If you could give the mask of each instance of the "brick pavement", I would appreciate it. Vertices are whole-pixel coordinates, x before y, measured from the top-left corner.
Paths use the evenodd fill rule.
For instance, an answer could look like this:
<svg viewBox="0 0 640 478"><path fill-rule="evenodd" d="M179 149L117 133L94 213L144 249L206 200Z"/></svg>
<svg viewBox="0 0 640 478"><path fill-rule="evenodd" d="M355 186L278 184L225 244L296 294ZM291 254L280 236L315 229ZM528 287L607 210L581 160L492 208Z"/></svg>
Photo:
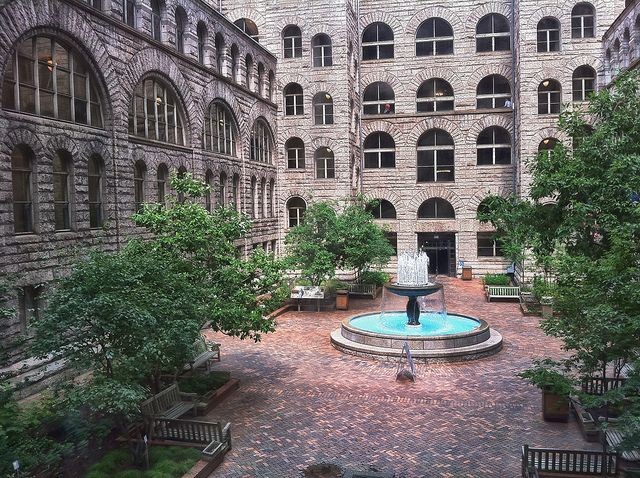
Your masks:
<svg viewBox="0 0 640 478"><path fill-rule="evenodd" d="M456 279L444 279L447 310L485 319L504 336L504 348L497 355L472 362L418 365L418 377L415 383L397 383L394 379L396 365L342 354L330 345L329 334L345 317L381 307L379 301L352 301L350 311L320 312L289 312L278 318L277 332L265 336L259 344L215 334L215 338L223 343L221 369L230 370L241 382L239 390L209 414L207 418L232 422L233 449L212 476L218 478L260 477L277 478L300 477L304 468L314 463L334 463L344 468L360 470L374 469L395 474L396 478L518 477L521 445L587 449L595 446L584 441L574 421L564 424L545 423L541 418L541 392L516 377L516 373L527 367L533 358L560 354L559 342L545 336L537 326L539 318L522 316L517 303L485 302L480 281L463 282Z"/></svg>

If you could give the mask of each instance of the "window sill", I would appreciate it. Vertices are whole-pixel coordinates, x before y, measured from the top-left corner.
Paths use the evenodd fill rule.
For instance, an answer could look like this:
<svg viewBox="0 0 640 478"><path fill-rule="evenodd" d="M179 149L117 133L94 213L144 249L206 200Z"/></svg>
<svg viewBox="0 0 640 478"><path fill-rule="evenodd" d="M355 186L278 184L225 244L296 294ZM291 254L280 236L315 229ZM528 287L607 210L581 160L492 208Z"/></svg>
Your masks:
<svg viewBox="0 0 640 478"><path fill-rule="evenodd" d="M160 141L152 140L129 134L129 142L134 143L141 144L155 147L172 149L178 151L192 153L193 149L189 147Z"/></svg>

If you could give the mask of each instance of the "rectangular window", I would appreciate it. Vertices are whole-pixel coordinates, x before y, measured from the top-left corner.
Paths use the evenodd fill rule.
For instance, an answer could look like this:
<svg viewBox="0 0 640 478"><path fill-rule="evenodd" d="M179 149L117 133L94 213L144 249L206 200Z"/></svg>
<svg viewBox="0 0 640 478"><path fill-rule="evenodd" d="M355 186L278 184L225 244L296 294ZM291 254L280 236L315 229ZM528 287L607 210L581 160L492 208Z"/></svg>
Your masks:
<svg viewBox="0 0 640 478"><path fill-rule="evenodd" d="M43 304L42 303L42 287L30 285L22 287L19 291L18 304L18 313L20 322L21 330L23 333L27 332L34 322L40 318Z"/></svg>
<svg viewBox="0 0 640 478"><path fill-rule="evenodd" d="M385 236L386 238L389 242L394 251L394 255L397 256L398 247L397 246L397 232L387 231L385 231Z"/></svg>
<svg viewBox="0 0 640 478"><path fill-rule="evenodd" d="M477 233L477 253L478 257L502 257L503 255L501 244L495 233Z"/></svg>

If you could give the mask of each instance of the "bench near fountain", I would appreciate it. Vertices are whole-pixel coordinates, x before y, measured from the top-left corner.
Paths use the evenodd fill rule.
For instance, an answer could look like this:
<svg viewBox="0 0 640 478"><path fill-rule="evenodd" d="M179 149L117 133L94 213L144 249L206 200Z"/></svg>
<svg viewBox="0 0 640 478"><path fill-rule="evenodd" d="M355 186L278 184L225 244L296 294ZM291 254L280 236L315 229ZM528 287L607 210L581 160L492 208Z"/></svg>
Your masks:
<svg viewBox="0 0 640 478"><path fill-rule="evenodd" d="M383 297L383 311L379 313L358 315L344 320L340 328L333 331L331 335L331 341L334 347L346 353L382 360L397 360L402 354L403 345L407 342L414 360L425 362L438 362L472 360L497 353L502 348L502 336L488 325L486 321L472 317L447 313L444 303L444 293L442 284L428 281L428 256L423 252L417 254L403 253L398 258L398 282L385 284L385 297ZM406 311L384 311L386 293L407 297ZM429 296L436 297L434 310L420 310L430 308L425 298Z"/></svg>

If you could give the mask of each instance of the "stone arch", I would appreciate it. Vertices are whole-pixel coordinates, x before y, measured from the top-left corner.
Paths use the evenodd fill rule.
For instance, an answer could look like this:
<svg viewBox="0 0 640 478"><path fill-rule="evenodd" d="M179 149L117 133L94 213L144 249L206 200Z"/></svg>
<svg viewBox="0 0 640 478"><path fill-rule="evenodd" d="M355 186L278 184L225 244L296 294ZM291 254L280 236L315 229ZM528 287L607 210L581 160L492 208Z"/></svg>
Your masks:
<svg viewBox="0 0 640 478"><path fill-rule="evenodd" d="M43 157L45 153L45 148L39 136L34 132L23 125L21 125L6 130L3 140L0 143L0 153L9 157L15 148L20 145L24 145L30 148L36 157L36 164L37 162L37 158Z"/></svg>
<svg viewBox="0 0 640 478"><path fill-rule="evenodd" d="M523 24L530 25L531 27L525 34L524 32L523 38L530 39L536 37L537 31L537 26L540 20L546 17L551 17L557 19L561 26L561 42L563 32L571 30L565 30L567 27L566 23L568 19L568 28L571 28L570 24L571 20L570 11L567 13L561 6L549 4L535 10L528 15Z"/></svg>
<svg viewBox="0 0 640 478"><path fill-rule="evenodd" d="M464 33L464 24L458 15L455 14L451 9L438 6L432 6L430 7L424 8L415 13L406 25L405 32L407 38L411 38L415 41L416 32L419 26L427 19L437 17L445 20L452 26L454 37L454 41L461 38Z"/></svg>
<svg viewBox="0 0 640 478"><path fill-rule="evenodd" d="M242 112L242 108L232 88L226 82L222 82L217 79L212 79L209 83L205 84L203 88L204 95L201 101L201 108L203 116L203 121L206 116L210 103L216 100L222 100L229 108L233 115L237 125L239 136L247 127L247 121L245 116Z"/></svg>
<svg viewBox="0 0 640 478"><path fill-rule="evenodd" d="M475 37L476 28L478 21L486 15L492 13L502 14L509 22L511 32L513 32L514 25L512 23L510 8L509 4L503 2L501 3L493 1L491 2L484 3L472 10L466 19L466 30Z"/></svg>
<svg viewBox="0 0 640 478"><path fill-rule="evenodd" d="M404 86L398 77L384 70L378 70L368 74L362 78L361 82L363 94L366 87L375 82L381 82L389 84L393 90L396 98L404 96L405 90Z"/></svg>
<svg viewBox="0 0 640 478"><path fill-rule="evenodd" d="M397 42L403 29L402 24L398 19L387 11L378 10L364 15L360 19L360 35L368 25L378 22L387 24L392 29L394 36L394 42Z"/></svg>
<svg viewBox="0 0 640 478"><path fill-rule="evenodd" d="M345 148L342 143L334 139L326 137L319 137L317 138L313 138L310 143L310 148L309 152L311 156L308 158L313 158L315 154L316 150L321 148L326 147L330 148L334 153L334 157L338 152L342 152Z"/></svg>
<svg viewBox="0 0 640 478"><path fill-rule="evenodd" d="M105 114L105 128L114 123L117 116L116 112L120 107L122 100L122 92L119 79L106 47L88 22L73 8L69 4L56 2L48 2L36 5L32 2L26 8L23 2L8 2L0 12L0 23L3 27L3 34L0 38L0 72L4 74L6 67L6 63L10 58L10 54L20 42L33 35L44 34L55 36L66 41L80 52L85 57L92 72L99 80L98 88L104 100ZM0 83L0 98L2 86Z"/></svg>
<svg viewBox="0 0 640 478"><path fill-rule="evenodd" d="M427 131L433 129L440 129L445 131L450 134L454 141L454 148L465 143L465 136L461 130L457 123L443 116L434 116L432 117L428 117L415 124L408 134L406 140L408 145L414 149L416 148L419 138Z"/></svg>
<svg viewBox="0 0 640 478"><path fill-rule="evenodd" d="M240 19L245 18L252 20L258 28L258 34L266 28L266 20L264 16L256 9L245 6L242 7L236 8L231 10L227 13L228 17L232 23Z"/></svg>
<svg viewBox="0 0 640 478"><path fill-rule="evenodd" d="M472 123L468 131L467 136L473 139L474 150L476 144L478 135L486 128L493 126L498 126L503 128L509 132L513 144L514 139L513 124L510 117L487 115Z"/></svg>
<svg viewBox="0 0 640 478"><path fill-rule="evenodd" d="M513 193L507 188L501 185L497 184L489 184L483 190L478 190L471 196L467 202L467 211L476 213L478 207L482 201L491 195L498 195L504 197L508 196Z"/></svg>
<svg viewBox="0 0 640 478"><path fill-rule="evenodd" d="M287 15L279 20L274 27L278 33L280 40L282 37L282 30L289 25L294 25L301 29L300 30L303 38L307 37L308 23L308 18L297 15Z"/></svg>
<svg viewBox="0 0 640 478"><path fill-rule="evenodd" d="M408 207L406 211L407 216L417 221L417 216L419 208L426 200L434 198L440 198L449 202L452 206L455 212L455 217L458 218L464 207L464 203L458 195L449 189L441 186L432 185L434 186L428 186L422 189L410 199Z"/></svg>
<svg viewBox="0 0 640 478"><path fill-rule="evenodd" d="M397 217L402 216L398 211L400 210L404 212L405 206L404 201L401 197L396 191L392 189L382 188L374 188L376 189L371 189L366 192L365 197L372 199L383 199L389 201L393 205L396 210Z"/></svg>
<svg viewBox="0 0 640 478"><path fill-rule="evenodd" d="M55 153L60 150L64 150L70 153L74 159L74 160L80 156L80 149L76 140L72 138L66 134L56 134L51 137L47 143L46 148L46 152L45 157L52 158Z"/></svg>
<svg viewBox="0 0 640 478"><path fill-rule="evenodd" d="M324 22L322 23L314 23L309 26L308 33L309 38L312 39L319 34L325 34L329 36L332 42L332 47L338 47L341 45L336 45L335 39L339 37L340 33L340 30L334 23Z"/></svg>
<svg viewBox="0 0 640 478"><path fill-rule="evenodd" d="M197 111L191 87L178 66L171 56L154 48L145 48L131 58L125 71L121 76L125 98L127 112L132 100L134 89L147 74L155 74L166 80L167 84L174 89L176 96L182 103L186 126L189 130L185 136L189 139L186 146L198 143L197 137L202 129L202 114L196 114L192 112Z"/></svg>
<svg viewBox="0 0 640 478"><path fill-rule="evenodd" d="M492 75L498 75L502 76L508 80L511 90L512 98L514 94L513 76L513 72L510 66L505 64L496 65L484 64L478 68L470 75L468 87L470 89L470 93L473 97L475 101L478 85L483 78Z"/></svg>
<svg viewBox="0 0 640 478"><path fill-rule="evenodd" d="M279 76L277 79L277 90L281 92L288 84L293 83L297 83L303 88L303 92L309 89L310 85L308 77L296 73Z"/></svg>
<svg viewBox="0 0 640 478"><path fill-rule="evenodd" d="M455 97L459 95L466 87L466 83L454 70L444 67L433 67L429 68L421 69L418 74L415 75L410 84L412 89L412 100L414 103L417 95L417 91L424 81L434 78L440 78L448 82L452 87L454 91L454 104L455 102Z"/></svg>
<svg viewBox="0 0 640 478"><path fill-rule="evenodd" d="M374 120L362 125L362 129L365 139L368 135L378 131L387 133L395 140L396 146L404 140L405 134L399 126L390 121L380 120Z"/></svg>

